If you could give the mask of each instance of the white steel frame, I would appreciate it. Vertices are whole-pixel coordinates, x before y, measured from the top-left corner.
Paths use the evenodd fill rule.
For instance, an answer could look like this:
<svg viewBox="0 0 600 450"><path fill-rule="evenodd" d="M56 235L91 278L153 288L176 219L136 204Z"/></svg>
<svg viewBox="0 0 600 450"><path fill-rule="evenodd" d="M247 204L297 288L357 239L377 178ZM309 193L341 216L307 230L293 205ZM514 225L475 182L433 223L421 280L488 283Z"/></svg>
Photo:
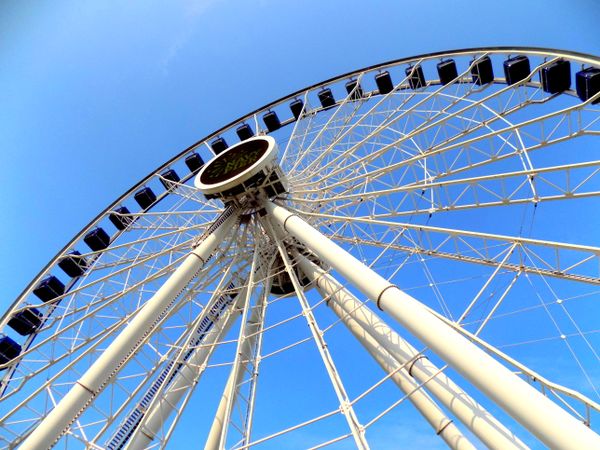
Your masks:
<svg viewBox="0 0 600 450"><path fill-rule="evenodd" d="M14 314L36 308L43 312L41 332L23 338L21 355L3 366L0 400L13 403L0 414L0 422L7 430L0 443L31 450L49 448L61 440L102 449L108 432L128 430L123 442L127 450L166 446L216 350L228 346L236 349L205 449L248 448L334 416L343 417L349 432L315 446L319 448L350 438L358 448L370 448L366 433L374 423L407 398L450 449L476 448L462 431L466 429L489 448L527 448L526 444L445 372L449 366L546 445L553 448L600 448L600 437L588 426L600 405L589 397L547 379L479 336L499 312L518 281L535 276L543 281L577 332L567 336L543 303L562 340L575 335L597 356L592 344L545 279L591 287L600 285L600 246L474 231L412 222L412 218L505 208L599 197L600 161L590 159L539 165L539 156L558 144L578 144L600 135L600 107L594 105L600 94L586 101L555 107L561 96L545 94L536 80L542 70L562 58L576 64L600 66L598 58L553 50L492 48L454 51L396 61L327 80L265 106L205 138L152 173L89 224L39 274L0 320L0 331ZM82 252L89 265L86 273L67 282L65 293L46 303L32 297L33 288L82 237L141 186L165 180L160 173L192 152L210 150L209 140L250 120L258 134L265 134L258 117L296 97L305 100L301 120L282 120L283 127L295 122L279 164L290 180L290 193L273 201L259 197L222 209L189 185L192 174L169 184L152 209L131 213L132 224L113 235L107 250ZM252 436L260 362L313 340L339 404L337 409L254 440ZM518 54L544 58L523 81L496 89L471 84L472 59L447 86L430 79L424 89L408 89L408 80L418 65L429 64L436 58ZM338 323L343 324L387 375L356 398L350 395L324 336ZM460 316L453 319L427 265L433 261L468 263L492 270ZM414 68L385 95L366 89L361 98L349 93L329 112L313 103L316 90L352 78L364 84L376 70L393 69L405 63ZM403 291L371 267L390 254L407 256L389 262L393 278L415 258L420 262L446 316ZM266 312L275 301L270 294L275 254L281 259L302 312L267 327ZM358 413L357 403L389 378L405 395L370 421ZM264 335L297 319L306 321L310 335L268 353L261 352ZM357 298L358 290L427 347L419 351ZM140 409L140 397L161 374L169 380L157 385L133 427L121 421ZM315 308L326 303L337 322L325 327L318 323ZM321 295L316 305L310 304L302 274ZM196 343L194 332L209 318L212 328ZM216 314L212 308L233 292L238 297ZM104 391L123 404L103 407ZM440 367L425 357L430 351L448 364ZM489 307L478 320L472 316L484 303ZM308 249L322 264L309 260L300 249ZM541 108L533 117L519 115L530 108ZM241 324L234 338L228 339L239 316ZM500 288L494 285L508 273L511 279ZM515 160L510 169L493 169ZM83 419L90 410L96 422ZM166 211L152 210L161 201ZM485 300L495 288L493 302Z"/></svg>
<svg viewBox="0 0 600 450"><path fill-rule="evenodd" d="M268 203L264 206L281 227L333 267L381 308L389 314L473 383L547 445L553 448L592 448L600 446L599 436L513 374L506 368L434 316L421 304L356 259L297 216L280 206Z"/></svg>

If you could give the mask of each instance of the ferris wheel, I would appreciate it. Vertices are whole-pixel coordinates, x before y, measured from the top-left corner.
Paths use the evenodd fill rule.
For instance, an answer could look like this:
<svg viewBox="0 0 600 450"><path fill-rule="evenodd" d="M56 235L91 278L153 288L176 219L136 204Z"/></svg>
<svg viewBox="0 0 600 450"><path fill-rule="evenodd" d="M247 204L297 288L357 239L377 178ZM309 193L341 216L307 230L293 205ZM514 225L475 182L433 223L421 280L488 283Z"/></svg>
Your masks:
<svg viewBox="0 0 600 450"><path fill-rule="evenodd" d="M410 57L357 70L302 89L239 118L181 152L132 187L81 230L30 283L3 316L0 325L0 448L43 449L49 448L124 449L162 448L176 442L208 448L381 448L446 446L453 448L600 448L599 337L600 255L598 199L600 192L600 58L572 52L531 48L475 48Z"/></svg>

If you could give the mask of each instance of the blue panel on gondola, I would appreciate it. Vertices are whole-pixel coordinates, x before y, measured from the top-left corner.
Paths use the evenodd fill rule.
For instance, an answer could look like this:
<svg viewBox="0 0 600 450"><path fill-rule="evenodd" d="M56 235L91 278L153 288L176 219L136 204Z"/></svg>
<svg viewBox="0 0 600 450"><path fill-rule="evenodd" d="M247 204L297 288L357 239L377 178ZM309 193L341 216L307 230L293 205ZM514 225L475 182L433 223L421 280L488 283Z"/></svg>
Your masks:
<svg viewBox="0 0 600 450"><path fill-rule="evenodd" d="M292 101L289 106L292 113L295 118L295 119L299 119L302 113L304 105L303 101L301 99L297 99L293 101Z"/></svg>
<svg viewBox="0 0 600 450"><path fill-rule="evenodd" d="M80 252L76 251L71 251L64 257L59 261L58 265L68 276L73 277L78 277L84 274L87 267L87 262L85 258L86 257L82 257Z"/></svg>
<svg viewBox="0 0 600 450"><path fill-rule="evenodd" d="M351 100L358 100L362 98L363 98L364 94L362 88L358 82L357 80L349 80L345 85L346 90L347 92L350 96Z"/></svg>
<svg viewBox="0 0 600 450"><path fill-rule="evenodd" d="M571 83L570 62L565 60L560 60L541 69L540 76L543 90L548 93L553 94L559 93L569 89Z"/></svg>
<svg viewBox="0 0 600 450"><path fill-rule="evenodd" d="M211 147L213 151L215 154L219 154L226 150L228 147L228 145L224 138L220 137L215 140L211 143Z"/></svg>
<svg viewBox="0 0 600 450"><path fill-rule="evenodd" d="M590 67L576 73L576 88L579 98L583 101L588 100L600 91L600 69L598 68ZM596 104L600 102L600 97L591 103Z"/></svg>
<svg viewBox="0 0 600 450"><path fill-rule="evenodd" d="M121 231L126 229L129 224L133 221L133 219L128 208L122 206L113 210L109 215L109 219L117 229Z"/></svg>
<svg viewBox="0 0 600 450"><path fill-rule="evenodd" d="M64 294L65 290L65 286L56 276L50 275L41 281L33 291L34 295L44 302L48 302Z"/></svg>
<svg viewBox="0 0 600 450"><path fill-rule="evenodd" d="M156 196L152 190L152 189L148 187L144 187L135 193L134 198L141 208L145 210L151 206L156 200Z"/></svg>
<svg viewBox="0 0 600 450"><path fill-rule="evenodd" d="M17 357L21 351L21 346L8 336L0 336L0 364L5 364Z"/></svg>
<svg viewBox="0 0 600 450"><path fill-rule="evenodd" d="M161 173L161 177L160 180L164 187L168 190L173 189L180 180L180 178L176 172L172 169L169 169Z"/></svg>
<svg viewBox="0 0 600 450"><path fill-rule="evenodd" d="M185 158L185 163L191 172L194 173L198 171L203 167L204 163L203 159L202 159L198 153L192 153Z"/></svg>
<svg viewBox="0 0 600 450"><path fill-rule="evenodd" d="M473 65L471 72L473 83L480 85L484 85L490 83L494 80L494 77L491 59L487 55L476 60L472 61Z"/></svg>
<svg viewBox="0 0 600 450"><path fill-rule="evenodd" d="M426 83L422 67L418 66L415 68L411 66L405 69L405 73L408 78L409 84L412 90L424 87Z"/></svg>
<svg viewBox="0 0 600 450"><path fill-rule="evenodd" d="M254 136L254 133L250 125L246 124L243 124L238 127L237 126L236 132L241 141L243 141L249 139Z"/></svg>
<svg viewBox="0 0 600 450"><path fill-rule="evenodd" d="M84 238L84 242L89 246L91 250L95 251L99 251L103 250L109 246L110 242L110 238L106 232L101 228L99 227L93 230L92 230L86 234Z"/></svg>
<svg viewBox="0 0 600 450"><path fill-rule="evenodd" d="M328 109L334 106L335 106L335 100L333 95L331 89L327 88L325 88L318 92L318 97L321 104L324 109Z"/></svg>
<svg viewBox="0 0 600 450"><path fill-rule="evenodd" d="M8 326L9 326L18 333L23 336L29 335L33 333L41 326L42 320L42 314L37 308L28 308L14 314L8 322Z"/></svg>
<svg viewBox="0 0 600 450"><path fill-rule="evenodd" d="M263 115L263 120L269 132L272 132L277 130L281 127L281 123L275 111L270 111Z"/></svg>
<svg viewBox="0 0 600 450"><path fill-rule="evenodd" d="M445 85L451 82L458 77L457 69L455 61L452 59L443 60L437 64L437 68L438 74L441 84Z"/></svg>
<svg viewBox="0 0 600 450"><path fill-rule="evenodd" d="M527 78L531 72L529 60L527 56L521 55L517 55L519 56L512 57L504 61L503 65L506 81L508 85L512 85Z"/></svg>
<svg viewBox="0 0 600 450"><path fill-rule="evenodd" d="M375 76L375 81L378 88L379 94L384 95L390 93L394 88L394 86L390 75L388 71L383 71Z"/></svg>

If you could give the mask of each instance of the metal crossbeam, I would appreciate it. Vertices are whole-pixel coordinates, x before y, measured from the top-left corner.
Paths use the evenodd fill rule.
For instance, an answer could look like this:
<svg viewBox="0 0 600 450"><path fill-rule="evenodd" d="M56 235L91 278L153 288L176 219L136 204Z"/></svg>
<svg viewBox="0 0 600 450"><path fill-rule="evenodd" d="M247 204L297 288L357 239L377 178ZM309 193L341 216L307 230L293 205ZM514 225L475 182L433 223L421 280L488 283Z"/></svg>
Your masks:
<svg viewBox="0 0 600 450"><path fill-rule="evenodd" d="M354 238L337 233L331 237L336 241L350 244L384 248L412 254L417 254L497 267L500 263L505 250L512 245L517 245L510 259L503 264L504 269L582 282L596 285L600 284L600 247L580 245L479 232L394 222L376 219L346 217L315 213L299 212L304 217L324 219L319 224L335 224L352 227L355 233ZM380 242L361 227L365 226L382 226L400 236L397 242L392 243ZM356 237L358 233L364 233L364 239Z"/></svg>

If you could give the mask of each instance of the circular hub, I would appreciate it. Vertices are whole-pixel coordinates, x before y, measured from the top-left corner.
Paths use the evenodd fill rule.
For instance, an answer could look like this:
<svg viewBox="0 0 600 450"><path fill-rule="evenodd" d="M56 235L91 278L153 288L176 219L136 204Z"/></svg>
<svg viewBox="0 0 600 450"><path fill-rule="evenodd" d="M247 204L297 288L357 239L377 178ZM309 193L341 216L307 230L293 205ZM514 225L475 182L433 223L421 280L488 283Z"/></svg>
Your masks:
<svg viewBox="0 0 600 450"><path fill-rule="evenodd" d="M195 178L195 185L207 198L220 198L231 199L237 197L257 196L260 192L266 197L274 197L285 192L287 188L282 172L277 163L277 146L275 140L269 136L257 136L241 142L231 147L208 162Z"/></svg>

